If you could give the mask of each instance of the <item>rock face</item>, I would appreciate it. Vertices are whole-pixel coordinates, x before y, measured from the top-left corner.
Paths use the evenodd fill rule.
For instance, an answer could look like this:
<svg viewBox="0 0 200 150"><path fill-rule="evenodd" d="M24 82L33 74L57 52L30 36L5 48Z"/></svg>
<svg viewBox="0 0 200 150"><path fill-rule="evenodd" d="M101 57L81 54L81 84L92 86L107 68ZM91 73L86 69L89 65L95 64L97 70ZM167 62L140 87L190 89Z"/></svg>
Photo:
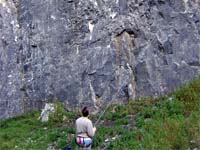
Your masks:
<svg viewBox="0 0 200 150"><path fill-rule="evenodd" d="M44 101L55 99L65 102L66 106L72 108L76 106L88 105L97 108L101 105L115 99L121 103L139 96L156 96L171 91L185 82L193 78L200 73L200 1L196 0L86 0L0 0L0 91L0 118L5 118L36 108L40 108Z"/></svg>
<svg viewBox="0 0 200 150"><path fill-rule="evenodd" d="M53 103L46 103L44 109L42 109L39 119L43 122L48 122L49 118L49 116L51 113L55 113L56 108L55 107Z"/></svg>
<svg viewBox="0 0 200 150"><path fill-rule="evenodd" d="M8 1L0 0L0 119L12 116L23 111L23 107L21 94L20 89L22 82L22 74L21 67L19 46L18 37L19 27L17 17L17 10L15 5L12 1Z"/></svg>

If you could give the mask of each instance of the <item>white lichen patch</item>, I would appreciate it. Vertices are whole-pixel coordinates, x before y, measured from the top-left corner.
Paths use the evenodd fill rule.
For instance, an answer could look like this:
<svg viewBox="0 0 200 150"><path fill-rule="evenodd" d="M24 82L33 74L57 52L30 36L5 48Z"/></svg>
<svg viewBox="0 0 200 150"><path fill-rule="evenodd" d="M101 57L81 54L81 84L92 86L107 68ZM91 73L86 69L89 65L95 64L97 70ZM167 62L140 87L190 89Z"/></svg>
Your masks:
<svg viewBox="0 0 200 150"><path fill-rule="evenodd" d="M12 75L8 75L8 78L12 78Z"/></svg>
<svg viewBox="0 0 200 150"><path fill-rule="evenodd" d="M3 7L6 7L6 3L5 0L0 0L0 5L1 3Z"/></svg>
<svg viewBox="0 0 200 150"><path fill-rule="evenodd" d="M115 16L118 14L116 12L112 12L111 11L110 16L112 19L116 17Z"/></svg>
<svg viewBox="0 0 200 150"><path fill-rule="evenodd" d="M94 5L95 6L97 7L98 6L98 2L97 4L96 0L90 0L90 3L91 1Z"/></svg>
<svg viewBox="0 0 200 150"><path fill-rule="evenodd" d="M90 22L89 20L88 25L90 32L90 41L92 39L92 35L94 27L94 23L93 25L91 21Z"/></svg>
<svg viewBox="0 0 200 150"><path fill-rule="evenodd" d="M51 14L51 19L56 20L56 17L52 15Z"/></svg>
<svg viewBox="0 0 200 150"><path fill-rule="evenodd" d="M14 41L17 42L18 41L18 37L16 35Z"/></svg>
<svg viewBox="0 0 200 150"><path fill-rule="evenodd" d="M77 56L79 53L79 46L77 44L76 51Z"/></svg>
<svg viewBox="0 0 200 150"><path fill-rule="evenodd" d="M88 22L88 24L90 32L91 34L93 32L94 24L93 24L90 22L92 21Z"/></svg>
<svg viewBox="0 0 200 150"><path fill-rule="evenodd" d="M107 49L108 48L112 47L109 45L111 44L107 45Z"/></svg>
<svg viewBox="0 0 200 150"><path fill-rule="evenodd" d="M15 23L13 19L10 24L13 25L15 25L13 24Z"/></svg>
<svg viewBox="0 0 200 150"><path fill-rule="evenodd" d="M20 26L17 22L16 27L17 28L21 27Z"/></svg>
<svg viewBox="0 0 200 150"><path fill-rule="evenodd" d="M188 0L183 0L185 8L185 12L189 11L188 10Z"/></svg>

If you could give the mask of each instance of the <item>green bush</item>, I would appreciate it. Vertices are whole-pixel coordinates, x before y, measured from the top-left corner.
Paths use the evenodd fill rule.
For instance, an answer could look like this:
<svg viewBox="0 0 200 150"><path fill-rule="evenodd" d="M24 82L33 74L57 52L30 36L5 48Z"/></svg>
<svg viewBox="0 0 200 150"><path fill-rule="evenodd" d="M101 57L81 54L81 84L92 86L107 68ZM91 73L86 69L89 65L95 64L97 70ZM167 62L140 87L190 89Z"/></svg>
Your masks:
<svg viewBox="0 0 200 150"><path fill-rule="evenodd" d="M68 118L67 117L67 113L64 107L64 106L61 102L55 101L53 103L55 107L55 112L50 113L49 117L49 121L47 122L54 124L61 124L65 122Z"/></svg>

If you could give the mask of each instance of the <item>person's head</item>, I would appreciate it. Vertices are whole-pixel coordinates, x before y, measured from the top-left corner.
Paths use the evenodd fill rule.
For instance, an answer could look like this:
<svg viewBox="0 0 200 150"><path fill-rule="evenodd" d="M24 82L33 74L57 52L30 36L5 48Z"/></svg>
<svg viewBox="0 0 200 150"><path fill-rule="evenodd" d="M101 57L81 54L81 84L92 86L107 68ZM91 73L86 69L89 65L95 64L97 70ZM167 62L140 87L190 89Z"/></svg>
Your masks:
<svg viewBox="0 0 200 150"><path fill-rule="evenodd" d="M88 117L89 115L89 111L87 107L84 107L82 110L82 114L84 117Z"/></svg>

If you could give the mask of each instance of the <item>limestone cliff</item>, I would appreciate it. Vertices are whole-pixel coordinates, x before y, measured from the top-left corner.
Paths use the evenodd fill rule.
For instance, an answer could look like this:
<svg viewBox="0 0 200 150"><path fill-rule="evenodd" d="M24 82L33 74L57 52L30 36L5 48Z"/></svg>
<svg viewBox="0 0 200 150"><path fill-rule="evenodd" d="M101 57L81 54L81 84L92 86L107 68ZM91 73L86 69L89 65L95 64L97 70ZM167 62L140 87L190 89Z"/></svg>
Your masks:
<svg viewBox="0 0 200 150"><path fill-rule="evenodd" d="M65 102L66 106L71 108L85 104L96 107L115 99L119 102L124 102L139 96L156 96L171 91L185 82L193 78L200 72L200 1L196 0L84 0L0 0L0 108L0 118L5 118L36 108L40 108L44 101L55 99Z"/></svg>

